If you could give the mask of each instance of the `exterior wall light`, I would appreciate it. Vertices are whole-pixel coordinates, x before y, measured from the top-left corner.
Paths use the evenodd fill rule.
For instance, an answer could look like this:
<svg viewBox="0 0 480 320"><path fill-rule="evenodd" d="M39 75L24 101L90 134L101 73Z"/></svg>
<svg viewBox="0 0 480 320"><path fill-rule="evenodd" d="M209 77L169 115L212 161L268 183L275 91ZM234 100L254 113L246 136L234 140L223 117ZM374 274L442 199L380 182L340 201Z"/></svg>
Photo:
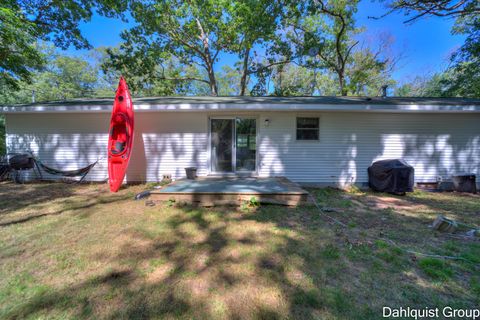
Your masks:
<svg viewBox="0 0 480 320"><path fill-rule="evenodd" d="M264 121L265 128L266 127L268 127L270 123L270 119L266 118Z"/></svg>

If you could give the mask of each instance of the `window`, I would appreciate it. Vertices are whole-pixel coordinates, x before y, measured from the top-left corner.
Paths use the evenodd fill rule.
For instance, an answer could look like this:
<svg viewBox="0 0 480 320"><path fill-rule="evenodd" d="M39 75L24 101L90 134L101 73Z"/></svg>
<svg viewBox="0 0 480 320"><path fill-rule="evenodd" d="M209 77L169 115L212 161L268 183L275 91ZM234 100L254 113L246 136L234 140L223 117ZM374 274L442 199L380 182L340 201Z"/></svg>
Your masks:
<svg viewBox="0 0 480 320"><path fill-rule="evenodd" d="M297 117L296 132L296 139L299 140L319 140L319 118L305 117Z"/></svg>

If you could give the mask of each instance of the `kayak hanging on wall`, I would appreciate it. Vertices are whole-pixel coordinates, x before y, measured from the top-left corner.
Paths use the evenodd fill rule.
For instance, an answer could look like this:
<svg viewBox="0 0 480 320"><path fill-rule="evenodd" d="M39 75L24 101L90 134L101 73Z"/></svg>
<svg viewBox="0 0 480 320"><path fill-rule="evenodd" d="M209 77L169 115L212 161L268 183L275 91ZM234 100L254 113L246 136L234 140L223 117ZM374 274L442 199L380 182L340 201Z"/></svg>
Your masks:
<svg viewBox="0 0 480 320"><path fill-rule="evenodd" d="M110 122L108 146L108 163L109 183L111 192L117 192L119 189L125 177L133 146L134 130L134 116L133 103L126 83L123 77L121 77L116 93Z"/></svg>

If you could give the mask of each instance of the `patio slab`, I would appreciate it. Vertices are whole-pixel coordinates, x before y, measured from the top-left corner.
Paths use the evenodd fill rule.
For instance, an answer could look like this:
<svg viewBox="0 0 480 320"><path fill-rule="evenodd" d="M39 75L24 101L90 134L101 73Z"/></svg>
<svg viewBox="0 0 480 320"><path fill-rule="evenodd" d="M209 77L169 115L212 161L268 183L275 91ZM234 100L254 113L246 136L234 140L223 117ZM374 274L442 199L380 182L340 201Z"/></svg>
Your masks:
<svg viewBox="0 0 480 320"><path fill-rule="evenodd" d="M246 178L242 177L200 177L195 180L180 179L170 184L161 189L152 191L152 199L160 201L172 200L207 205L239 204L243 201L248 201L254 197L259 203L266 203L288 205L297 205L307 200L308 192L295 183L283 177L267 178L250 177Z"/></svg>

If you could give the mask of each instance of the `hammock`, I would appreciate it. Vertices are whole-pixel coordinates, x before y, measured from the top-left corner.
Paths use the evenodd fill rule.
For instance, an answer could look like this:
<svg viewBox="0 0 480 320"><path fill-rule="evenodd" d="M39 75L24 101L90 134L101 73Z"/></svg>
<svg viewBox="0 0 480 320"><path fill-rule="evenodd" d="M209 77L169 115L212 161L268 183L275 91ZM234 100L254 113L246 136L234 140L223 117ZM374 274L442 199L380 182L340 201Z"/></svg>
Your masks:
<svg viewBox="0 0 480 320"><path fill-rule="evenodd" d="M81 176L81 178L79 182L83 181L83 180L92 168L97 164L99 160L98 160L91 164L83 168L78 169L74 170L61 170L52 168L42 163L39 159L35 158L35 163L46 172L52 175L57 175L67 177L74 177Z"/></svg>
<svg viewBox="0 0 480 320"><path fill-rule="evenodd" d="M79 169L73 170L61 170L49 167L41 162L38 158L34 156L32 151L26 151L25 154L30 156L34 163L40 177L40 179L43 179L42 174L40 168L47 173L53 175L68 177L82 177L78 182L82 182L86 176L90 171L102 158L98 159L94 162L85 167ZM13 169L8 163L0 163L0 178L4 177L9 172ZM14 155L22 155L17 153L11 153ZM4 164L5 166L1 166Z"/></svg>

